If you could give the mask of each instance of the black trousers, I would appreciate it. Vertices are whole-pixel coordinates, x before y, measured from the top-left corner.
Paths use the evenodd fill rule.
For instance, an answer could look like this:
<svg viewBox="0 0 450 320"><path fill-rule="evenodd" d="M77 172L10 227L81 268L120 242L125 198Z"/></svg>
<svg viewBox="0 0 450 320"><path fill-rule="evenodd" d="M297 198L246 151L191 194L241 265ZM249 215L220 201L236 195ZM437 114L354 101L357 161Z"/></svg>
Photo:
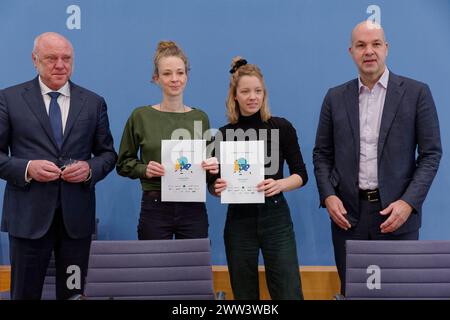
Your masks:
<svg viewBox="0 0 450 320"><path fill-rule="evenodd" d="M371 202L360 199L360 217L357 225L346 231L342 229L333 222L331 222L332 236L336 264L341 284L341 294L345 296L345 279L346 257L346 249L345 242L348 240L418 240L419 234L419 230L397 235L390 233L385 234L381 233L380 225L390 216L383 216L378 213L383 209L380 202Z"/></svg>
<svg viewBox="0 0 450 320"><path fill-rule="evenodd" d="M36 239L26 239L9 236L11 268L11 299L16 300L40 300L42 293L43 285L52 250L55 256L56 278L56 298L60 300L67 299L74 295L83 293L85 278L87 271L91 240L91 237L79 239L74 239L69 237L65 229L61 211L56 210L53 221L48 231L42 238ZM80 276L79 282L75 277Z"/></svg>
<svg viewBox="0 0 450 320"><path fill-rule="evenodd" d="M259 300L258 264L259 250L261 250L264 260L268 288L272 299L277 300L294 300L303 299L294 231L288 205L283 195L281 194L266 199L265 204L239 204L229 205L224 234L225 246L232 289L236 300Z"/></svg>
<svg viewBox="0 0 450 320"><path fill-rule="evenodd" d="M208 218L205 203L199 202L161 202L161 194L157 191L145 191L142 196L140 217L138 227L138 240L145 240L174 239L183 239L208 238Z"/></svg>

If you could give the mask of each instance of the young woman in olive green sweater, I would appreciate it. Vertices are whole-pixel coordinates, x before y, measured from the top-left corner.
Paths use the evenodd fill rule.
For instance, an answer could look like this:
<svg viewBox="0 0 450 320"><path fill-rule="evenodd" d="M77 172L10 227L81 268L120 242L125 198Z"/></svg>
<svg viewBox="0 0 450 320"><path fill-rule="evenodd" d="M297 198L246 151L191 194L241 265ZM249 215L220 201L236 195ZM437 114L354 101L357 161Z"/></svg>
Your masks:
<svg viewBox="0 0 450 320"><path fill-rule="evenodd" d="M163 98L159 104L140 107L133 111L126 124L121 141L117 169L118 174L133 179L140 179L143 191L140 216L138 227L138 236L140 240L200 238L208 238L208 221L205 203L201 202L161 202L161 178L166 170L161 163L161 139L171 139L174 130L185 129L190 133L191 139L202 139L205 131L209 129L208 115L199 109L186 106L183 101L183 93L187 82L189 66L187 57L175 42L169 41L160 41L154 57L154 65L153 82L161 87ZM209 158L202 163L202 168L213 174L218 172L217 158Z"/></svg>

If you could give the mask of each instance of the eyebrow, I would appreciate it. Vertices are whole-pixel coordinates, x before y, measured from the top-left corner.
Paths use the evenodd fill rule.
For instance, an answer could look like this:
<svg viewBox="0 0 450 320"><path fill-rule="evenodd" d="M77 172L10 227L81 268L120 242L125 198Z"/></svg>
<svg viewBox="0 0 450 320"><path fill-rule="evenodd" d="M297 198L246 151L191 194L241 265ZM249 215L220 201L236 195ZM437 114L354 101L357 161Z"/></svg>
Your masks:
<svg viewBox="0 0 450 320"><path fill-rule="evenodd" d="M359 40L355 41L356 44L363 43L361 44L368 43L379 42L383 42L383 40L379 38L378 38L376 39L375 39L371 41L365 42L367 41Z"/></svg>
<svg viewBox="0 0 450 320"><path fill-rule="evenodd" d="M263 87L241 87L238 89L243 90L255 89L258 90L258 89L263 90Z"/></svg>
<svg viewBox="0 0 450 320"><path fill-rule="evenodd" d="M177 68L179 69L175 69L175 71L183 71L186 69L182 68ZM165 71L172 71L172 69L165 68L167 69L162 69L163 73Z"/></svg>

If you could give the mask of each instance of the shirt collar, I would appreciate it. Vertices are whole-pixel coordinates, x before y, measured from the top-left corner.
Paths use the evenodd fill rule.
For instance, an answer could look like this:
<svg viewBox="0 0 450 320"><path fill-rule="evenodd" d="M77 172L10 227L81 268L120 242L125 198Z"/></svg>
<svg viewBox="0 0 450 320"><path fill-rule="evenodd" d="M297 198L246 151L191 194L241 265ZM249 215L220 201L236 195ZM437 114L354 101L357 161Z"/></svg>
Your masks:
<svg viewBox="0 0 450 320"><path fill-rule="evenodd" d="M40 76L39 77L39 82L41 90L42 95L45 95L49 93L50 92L58 92L62 95L68 97L70 97L70 85L68 81L62 86L59 90L55 91L51 89L43 83Z"/></svg>
<svg viewBox="0 0 450 320"><path fill-rule="evenodd" d="M388 89L387 88L389 77L389 71L387 67L385 67L385 71L377 82L376 85L378 84L381 85L384 89ZM362 87L367 87L362 83L360 75L359 77L358 75L358 82L359 92L361 92Z"/></svg>

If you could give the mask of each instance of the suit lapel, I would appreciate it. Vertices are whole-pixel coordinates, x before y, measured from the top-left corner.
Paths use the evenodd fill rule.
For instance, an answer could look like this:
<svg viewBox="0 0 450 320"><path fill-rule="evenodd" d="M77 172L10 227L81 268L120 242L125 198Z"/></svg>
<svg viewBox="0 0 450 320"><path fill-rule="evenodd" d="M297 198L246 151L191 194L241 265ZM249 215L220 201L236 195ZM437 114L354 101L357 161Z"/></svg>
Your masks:
<svg viewBox="0 0 450 320"><path fill-rule="evenodd" d="M344 94L345 96L345 100L346 110L350 125L353 136L354 151L359 166L360 137L359 108L359 97L358 80L356 79L349 83Z"/></svg>
<svg viewBox="0 0 450 320"><path fill-rule="evenodd" d="M380 161L385 142L393 121L398 110L399 105L402 97L404 93L404 88L402 85L403 83L400 78L391 72L389 75L389 79L383 111L380 128L379 134L377 155L378 159L378 164Z"/></svg>
<svg viewBox="0 0 450 320"><path fill-rule="evenodd" d="M64 132L62 147L69 136L74 124L80 113L85 103L85 97L81 88L70 82L70 88L71 92L69 112Z"/></svg>
<svg viewBox="0 0 450 320"><path fill-rule="evenodd" d="M54 137L49 118L46 109L42 95L41 90L39 83L38 76L32 81L30 82L30 86L26 87L23 93L23 97L31 111L36 116L47 135L57 149L58 147Z"/></svg>

